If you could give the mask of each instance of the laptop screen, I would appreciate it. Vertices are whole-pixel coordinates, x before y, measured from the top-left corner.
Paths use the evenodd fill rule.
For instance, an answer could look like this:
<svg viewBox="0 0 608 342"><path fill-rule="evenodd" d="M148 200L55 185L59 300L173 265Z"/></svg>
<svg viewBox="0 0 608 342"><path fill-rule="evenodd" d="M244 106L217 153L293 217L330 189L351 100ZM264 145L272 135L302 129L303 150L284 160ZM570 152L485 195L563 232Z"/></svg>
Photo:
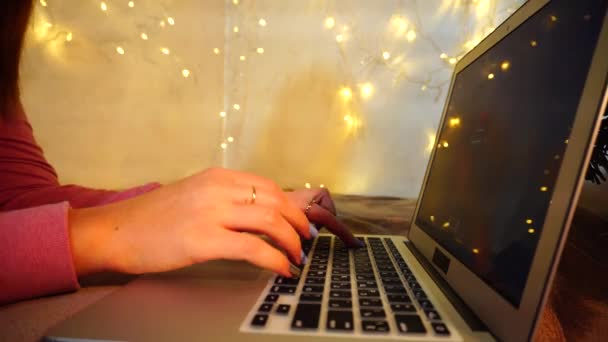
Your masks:
<svg viewBox="0 0 608 342"><path fill-rule="evenodd" d="M438 140L416 222L418 226L515 306L519 305L560 168L577 108L606 11L606 0L554 0L456 75L443 126L440 130Z"/></svg>

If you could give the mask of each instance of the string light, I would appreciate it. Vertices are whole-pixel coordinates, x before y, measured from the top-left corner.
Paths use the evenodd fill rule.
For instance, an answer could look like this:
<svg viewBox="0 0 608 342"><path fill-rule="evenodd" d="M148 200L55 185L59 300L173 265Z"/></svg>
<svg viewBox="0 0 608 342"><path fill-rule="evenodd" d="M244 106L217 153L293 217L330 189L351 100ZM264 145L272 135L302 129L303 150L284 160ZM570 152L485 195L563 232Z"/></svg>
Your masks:
<svg viewBox="0 0 608 342"><path fill-rule="evenodd" d="M214 48L213 50L214 54L218 55L220 53L220 49L218 48Z"/></svg>
<svg viewBox="0 0 608 342"><path fill-rule="evenodd" d="M441 53L440 58L441 59L443 59L444 60L448 58L448 55L445 53Z"/></svg>
<svg viewBox="0 0 608 342"><path fill-rule="evenodd" d="M324 184L320 184L320 188L325 188L325 185Z"/></svg>
<svg viewBox="0 0 608 342"><path fill-rule="evenodd" d="M342 87L339 92L341 97L346 101L348 101L352 99L352 94L353 96L352 89L348 87Z"/></svg>
<svg viewBox="0 0 608 342"><path fill-rule="evenodd" d="M527 222L525 223L529 225L533 223L533 220L528 218L528 220L527 218L525 222Z"/></svg>
<svg viewBox="0 0 608 342"><path fill-rule="evenodd" d="M116 52L121 55L124 55L125 53L124 47L123 49L121 46L119 46L116 48Z"/></svg>
<svg viewBox="0 0 608 342"><path fill-rule="evenodd" d="M334 28L335 24L335 19L332 17L327 17L324 22L324 24L325 28L330 29Z"/></svg>
<svg viewBox="0 0 608 342"><path fill-rule="evenodd" d="M241 108L242 107L238 104L234 104L233 107L235 110L239 111Z"/></svg>
<svg viewBox="0 0 608 342"><path fill-rule="evenodd" d="M532 47L536 47L538 44L536 40L532 40L530 43L530 44Z"/></svg>
<svg viewBox="0 0 608 342"><path fill-rule="evenodd" d="M129 1L128 3L128 7L133 8L134 8L135 4L134 5L134 1Z"/></svg>
<svg viewBox="0 0 608 342"><path fill-rule="evenodd" d="M344 40L344 36L342 34L338 34L337 36L336 34L336 40L338 43L342 43Z"/></svg>
<svg viewBox="0 0 608 342"><path fill-rule="evenodd" d="M311 189L311 184L309 183L305 183L305 188L307 189Z"/></svg>
<svg viewBox="0 0 608 342"><path fill-rule="evenodd" d="M167 21L171 26L175 25L175 21L173 17L169 17L168 16Z"/></svg>
<svg viewBox="0 0 608 342"><path fill-rule="evenodd" d="M65 39L66 39L67 42L71 42L73 40L73 36L72 32L68 32Z"/></svg>
<svg viewBox="0 0 608 342"><path fill-rule="evenodd" d="M168 55L170 54L170 50L168 48L164 47L163 46L160 50L164 55Z"/></svg>
<svg viewBox="0 0 608 342"><path fill-rule="evenodd" d="M391 56L390 52L386 51L383 51L382 54L383 59L385 60L389 60Z"/></svg>
<svg viewBox="0 0 608 342"><path fill-rule="evenodd" d="M108 10L108 7L105 1L101 1L100 5L100 9L105 12Z"/></svg>
<svg viewBox="0 0 608 342"><path fill-rule="evenodd" d="M399 37L404 35L406 32L408 28L408 24L406 20L402 17L398 15L394 15L391 19L390 23L395 33L395 35Z"/></svg>
<svg viewBox="0 0 608 342"><path fill-rule="evenodd" d="M234 5L238 5L239 4L239 0L234 0L232 1Z"/></svg>
<svg viewBox="0 0 608 342"><path fill-rule="evenodd" d="M227 149L227 145L228 147L227 143L223 142L223 144L222 142L220 146L223 150Z"/></svg>
<svg viewBox="0 0 608 342"><path fill-rule="evenodd" d="M510 66L510 62L508 61L503 61L501 64L501 70L505 72L509 70Z"/></svg>
<svg viewBox="0 0 608 342"><path fill-rule="evenodd" d="M161 20L159 24L160 26L160 27L164 28L166 26L166 22L163 20Z"/></svg>
<svg viewBox="0 0 608 342"><path fill-rule="evenodd" d="M453 65L456 64L457 60L457 59L453 57L449 59L449 64Z"/></svg>
<svg viewBox="0 0 608 342"><path fill-rule="evenodd" d="M450 227L450 222L445 222L442 226L443 228L447 228L446 229Z"/></svg>
<svg viewBox="0 0 608 342"><path fill-rule="evenodd" d="M246 60L246 56L242 55L238 58L242 61L245 61Z"/></svg>
<svg viewBox="0 0 608 342"><path fill-rule="evenodd" d="M47 7L47 3L46 0L40 0L40 2L41 6L46 7Z"/></svg>
<svg viewBox="0 0 608 342"><path fill-rule="evenodd" d="M461 122L460 118L456 117L455 118L451 118L449 121L449 126L452 128L459 127L461 123Z"/></svg>
<svg viewBox="0 0 608 342"><path fill-rule="evenodd" d="M373 84L369 83L365 83L360 86L361 96L362 98L366 99L372 96L375 90Z"/></svg>
<svg viewBox="0 0 608 342"><path fill-rule="evenodd" d="M558 19L557 16L553 15L551 15L550 18L552 22L557 22Z"/></svg>
<svg viewBox="0 0 608 342"><path fill-rule="evenodd" d="M528 233L532 234L535 233L535 229L533 228L529 228L528 231Z"/></svg>
<svg viewBox="0 0 608 342"><path fill-rule="evenodd" d="M493 73L489 73L487 77L489 79L487 80L491 80L495 78L495 75Z"/></svg>
<svg viewBox="0 0 608 342"><path fill-rule="evenodd" d="M426 91L428 87L426 84L423 84L421 87L421 91Z"/></svg>
<svg viewBox="0 0 608 342"><path fill-rule="evenodd" d="M479 249L475 248L473 248L472 251L474 254L479 254Z"/></svg>
<svg viewBox="0 0 608 342"><path fill-rule="evenodd" d="M541 192L546 192L548 191L548 187L545 186L541 186L540 189Z"/></svg>
<svg viewBox="0 0 608 342"><path fill-rule="evenodd" d="M449 147L449 143L446 141L444 141L442 145L444 148L448 148Z"/></svg>
<svg viewBox="0 0 608 342"><path fill-rule="evenodd" d="M148 40L149 37L148 36L144 31L140 36L142 40Z"/></svg>
<svg viewBox="0 0 608 342"><path fill-rule="evenodd" d="M256 49L256 52L259 54L263 54L265 50L263 50L265 49L260 47Z"/></svg>
<svg viewBox="0 0 608 342"><path fill-rule="evenodd" d="M267 25L267 21L263 18L260 18L258 22L259 26L264 27L268 26Z"/></svg>
<svg viewBox="0 0 608 342"><path fill-rule="evenodd" d="M239 27L238 26L234 26L233 28L233 32L236 33L240 32L239 31Z"/></svg>
<svg viewBox="0 0 608 342"><path fill-rule="evenodd" d="M233 138L235 137L229 136L227 139L227 140L229 143L233 143L235 139Z"/></svg>
<svg viewBox="0 0 608 342"><path fill-rule="evenodd" d="M223 111L219 113L220 117L225 118L226 116L226 112Z"/></svg>
<svg viewBox="0 0 608 342"><path fill-rule="evenodd" d="M417 35L415 31L413 30L409 30L406 35L406 38L408 42L412 42L416 39Z"/></svg>
<svg viewBox="0 0 608 342"><path fill-rule="evenodd" d="M430 217L430 221L433 222L435 222L435 216L431 215Z"/></svg>
<svg viewBox="0 0 608 342"><path fill-rule="evenodd" d="M184 78L188 78L190 75L190 71L187 69L183 69L182 72L182 74Z"/></svg>

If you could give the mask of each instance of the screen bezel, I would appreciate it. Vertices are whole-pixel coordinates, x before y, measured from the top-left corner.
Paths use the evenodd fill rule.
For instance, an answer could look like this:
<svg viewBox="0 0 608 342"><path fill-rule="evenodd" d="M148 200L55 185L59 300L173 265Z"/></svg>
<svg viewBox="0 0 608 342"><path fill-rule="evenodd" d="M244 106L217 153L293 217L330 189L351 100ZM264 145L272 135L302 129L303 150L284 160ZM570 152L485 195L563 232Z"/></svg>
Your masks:
<svg viewBox="0 0 608 342"><path fill-rule="evenodd" d="M519 307L515 307L501 295L428 235L422 228L416 225L416 221L434 157L436 152L437 141L431 154L409 232L407 237L421 254L430 261L435 250L439 250L450 259L450 266L446 275L436 265L432 265L454 290L500 340L510 340L517 341L532 339L542 309L546 301L580 193L599 128L608 100L606 86L608 71L608 59L601 57L608 55L608 20L605 12L604 18L588 74L574 120L572 133L564 155L563 163L558 176L525 287ZM469 65L520 25L550 2L550 0L530 0L525 4L456 64L448 94L452 93L456 76ZM437 139L443 126L450 98L448 95L437 131Z"/></svg>

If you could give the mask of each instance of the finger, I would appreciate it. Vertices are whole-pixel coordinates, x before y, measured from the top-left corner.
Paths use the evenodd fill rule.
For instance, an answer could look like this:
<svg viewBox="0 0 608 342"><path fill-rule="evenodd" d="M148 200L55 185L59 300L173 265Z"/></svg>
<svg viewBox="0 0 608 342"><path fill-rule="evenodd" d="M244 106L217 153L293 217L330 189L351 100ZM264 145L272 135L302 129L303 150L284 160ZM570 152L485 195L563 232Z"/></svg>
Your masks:
<svg viewBox="0 0 608 342"><path fill-rule="evenodd" d="M337 219L333 214L326 209L318 205L313 205L310 209L308 215L311 221L324 225L328 230L337 236L349 247L361 247L361 243L344 224Z"/></svg>
<svg viewBox="0 0 608 342"><path fill-rule="evenodd" d="M224 258L231 260L244 260L256 266L269 270L287 277L291 277L290 267L290 263L286 256L278 250L260 238L246 233L228 232L231 243L224 253Z"/></svg>
<svg viewBox="0 0 608 342"><path fill-rule="evenodd" d="M328 189L322 187L319 191L318 197L314 197L318 200L318 204L329 211L335 216L337 214L334 202Z"/></svg>
<svg viewBox="0 0 608 342"><path fill-rule="evenodd" d="M222 224L231 230L235 231L262 234L269 237L285 250L296 264L301 265L301 245L299 236L292 226L287 222L280 212L272 208L257 204L251 205L232 206L224 216L225 218Z"/></svg>
<svg viewBox="0 0 608 342"><path fill-rule="evenodd" d="M241 185L236 185L226 190L227 194L233 201L233 203L245 206L258 205L269 208L272 208L279 212L288 223L302 236L307 239L311 238L308 220L302 210L296 206L293 202L288 199L282 191L277 191L265 189L256 189L255 203L252 203L252 196L253 190L251 186Z"/></svg>
<svg viewBox="0 0 608 342"><path fill-rule="evenodd" d="M235 184L254 186L259 189L271 190L275 190L281 191L281 189L276 183L269 179L256 175L249 173L228 169L221 169L224 176L228 178Z"/></svg>

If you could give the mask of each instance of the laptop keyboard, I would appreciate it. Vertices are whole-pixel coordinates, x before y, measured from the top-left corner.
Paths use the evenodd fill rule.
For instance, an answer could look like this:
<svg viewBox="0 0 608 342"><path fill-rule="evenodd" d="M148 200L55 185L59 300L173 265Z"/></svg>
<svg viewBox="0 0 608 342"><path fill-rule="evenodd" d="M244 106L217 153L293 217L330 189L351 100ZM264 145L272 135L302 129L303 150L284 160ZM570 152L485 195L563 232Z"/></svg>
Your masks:
<svg viewBox="0 0 608 342"><path fill-rule="evenodd" d="M424 336L448 338L453 335L390 238L370 237L358 237L365 242L365 247L353 250L346 248L342 241L332 236L322 235L311 241L303 241L303 250L309 257L309 264L304 268L300 278L287 278L276 276L262 295L261 300L243 325L249 331L263 332L269 330L285 333L311 333L366 334L378 336L410 335L419 338Z"/></svg>

